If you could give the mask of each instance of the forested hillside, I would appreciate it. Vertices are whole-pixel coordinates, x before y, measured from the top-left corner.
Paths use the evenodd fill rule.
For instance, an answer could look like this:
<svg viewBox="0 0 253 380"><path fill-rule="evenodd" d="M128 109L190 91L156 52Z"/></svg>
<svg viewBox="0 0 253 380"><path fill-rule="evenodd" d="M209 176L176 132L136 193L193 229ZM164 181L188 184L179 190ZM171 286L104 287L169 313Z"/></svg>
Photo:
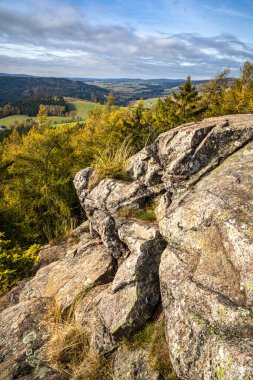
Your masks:
<svg viewBox="0 0 253 380"><path fill-rule="evenodd" d="M66 79L60 78L20 77L4 76L0 77L0 105L3 105L7 103L11 103L28 98L35 98L49 96L65 96L72 97L104 103L109 93L109 90L105 89L78 81L74 81Z"/></svg>

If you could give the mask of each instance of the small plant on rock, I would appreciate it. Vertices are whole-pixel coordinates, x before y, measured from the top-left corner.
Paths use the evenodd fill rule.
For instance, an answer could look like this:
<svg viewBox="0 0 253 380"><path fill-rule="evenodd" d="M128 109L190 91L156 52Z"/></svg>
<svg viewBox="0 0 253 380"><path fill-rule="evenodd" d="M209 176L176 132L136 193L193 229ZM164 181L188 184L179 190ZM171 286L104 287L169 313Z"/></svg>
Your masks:
<svg viewBox="0 0 253 380"><path fill-rule="evenodd" d="M150 201L149 201L142 207L124 207L119 210L117 214L118 217L127 218L139 219L145 221L149 221L151 222L156 220L156 216L154 210L155 206L154 202Z"/></svg>
<svg viewBox="0 0 253 380"><path fill-rule="evenodd" d="M93 164L93 168L95 169L95 175L91 179L90 184L91 189L104 178L112 178L126 181L130 179L127 173L126 174L126 169L129 157L133 154L133 149L128 141L124 141L118 148L108 148L99 152L95 157Z"/></svg>
<svg viewBox="0 0 253 380"><path fill-rule="evenodd" d="M130 350L133 349L141 348L145 349L148 353L148 359L150 367L154 370L158 372L163 380L177 380L177 377L173 370L170 360L168 345L165 335L164 317L160 316L155 322L149 323L140 331L136 333L133 337L128 340L125 339L124 342Z"/></svg>

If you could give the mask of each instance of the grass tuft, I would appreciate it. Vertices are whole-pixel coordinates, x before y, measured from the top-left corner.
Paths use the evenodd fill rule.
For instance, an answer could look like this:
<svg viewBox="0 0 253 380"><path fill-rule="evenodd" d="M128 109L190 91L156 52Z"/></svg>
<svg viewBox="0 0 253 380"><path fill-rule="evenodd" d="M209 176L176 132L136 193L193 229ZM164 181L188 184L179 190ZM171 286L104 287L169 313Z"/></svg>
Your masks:
<svg viewBox="0 0 253 380"><path fill-rule="evenodd" d="M145 221L154 221L156 220L156 216L155 215L154 210L150 209L138 209L131 207L125 207L118 211L117 215L118 217L129 218L134 218L139 219Z"/></svg>
<svg viewBox="0 0 253 380"><path fill-rule="evenodd" d="M81 326L76 323L64 323L55 327L51 338L47 346L47 356L49 360L50 364L54 369L68 373L71 373L74 368L83 360L89 350L89 337L87 333Z"/></svg>
<svg viewBox="0 0 253 380"><path fill-rule="evenodd" d="M99 356L93 352L89 351L85 358L80 365L73 370L72 376L72 380L113 380L112 373L112 369L111 362L107 359L105 357Z"/></svg>
<svg viewBox="0 0 253 380"><path fill-rule="evenodd" d="M141 208L129 207L124 207L119 210L117 214L118 217L129 218L134 218L139 219L145 221L154 221L156 220L156 216L154 210L155 206L153 202L148 202L145 206Z"/></svg>
<svg viewBox="0 0 253 380"><path fill-rule="evenodd" d="M94 170L95 168L95 173L92 177L89 186L91 188L95 187L102 179L106 178L110 178L128 181L130 178L128 174L126 173L126 169L129 157L133 154L133 150L128 141L124 141L118 148L109 148L102 151L98 153L94 160L93 165Z"/></svg>
<svg viewBox="0 0 253 380"><path fill-rule="evenodd" d="M72 380L112 380L112 372L110 360L108 360L102 355L98 355L93 349L90 343L91 337L91 332L86 329L74 319L74 313L63 314L60 309L55 303L50 313L51 329L51 336L47 345L46 359L51 367L57 371L69 375Z"/></svg>

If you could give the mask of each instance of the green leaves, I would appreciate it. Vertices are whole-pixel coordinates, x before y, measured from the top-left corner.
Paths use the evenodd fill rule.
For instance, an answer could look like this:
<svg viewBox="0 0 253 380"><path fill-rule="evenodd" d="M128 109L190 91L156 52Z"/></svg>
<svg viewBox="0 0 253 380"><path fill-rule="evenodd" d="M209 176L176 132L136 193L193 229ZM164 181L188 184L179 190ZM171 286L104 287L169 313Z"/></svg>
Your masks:
<svg viewBox="0 0 253 380"><path fill-rule="evenodd" d="M22 250L19 246L11 247L10 245L10 241L4 239L4 234L0 232L0 296L7 291L13 287L17 282L26 277L30 275L33 267L38 260L38 255L39 245L35 244L26 250Z"/></svg>
<svg viewBox="0 0 253 380"><path fill-rule="evenodd" d="M64 234L70 223L72 215L72 205L78 200L72 183L73 169L75 158L73 149L71 145L71 129L67 126L61 126L55 129L46 123L34 128L28 134L18 138L12 137L4 142L2 162L11 162L4 172L4 180L0 186L3 196L0 202L0 215L7 226L9 235L14 242L17 236L18 241L27 244L37 241L42 242L48 241Z"/></svg>

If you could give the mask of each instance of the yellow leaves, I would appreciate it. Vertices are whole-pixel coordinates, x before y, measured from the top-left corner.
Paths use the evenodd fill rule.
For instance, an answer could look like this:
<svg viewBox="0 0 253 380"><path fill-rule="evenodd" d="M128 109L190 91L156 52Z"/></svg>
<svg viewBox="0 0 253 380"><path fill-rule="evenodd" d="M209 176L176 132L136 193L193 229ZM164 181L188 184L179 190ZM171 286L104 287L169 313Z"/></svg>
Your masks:
<svg viewBox="0 0 253 380"><path fill-rule="evenodd" d="M48 119L47 112L47 107L45 105L41 104L39 110L39 114L38 112L37 119L38 125L40 129L47 127L51 124L50 123Z"/></svg>

